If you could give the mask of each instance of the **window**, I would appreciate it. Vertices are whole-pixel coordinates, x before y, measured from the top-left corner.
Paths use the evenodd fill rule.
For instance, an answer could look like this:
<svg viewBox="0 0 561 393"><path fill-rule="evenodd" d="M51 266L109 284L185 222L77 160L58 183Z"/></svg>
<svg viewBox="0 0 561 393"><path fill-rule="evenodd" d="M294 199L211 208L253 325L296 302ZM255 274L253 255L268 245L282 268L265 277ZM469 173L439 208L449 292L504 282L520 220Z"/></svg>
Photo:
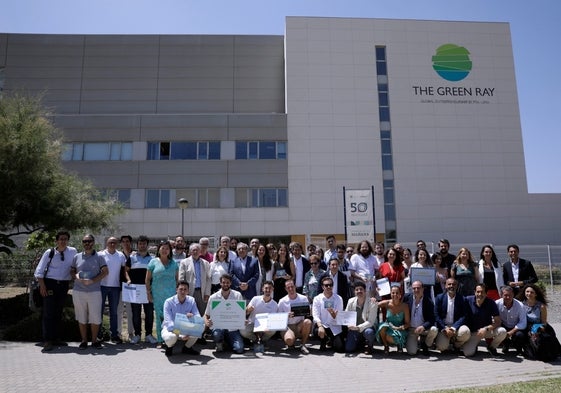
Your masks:
<svg viewBox="0 0 561 393"><path fill-rule="evenodd" d="M62 157L63 161L97 161L101 160L124 161L128 161L132 160L132 142L88 142L86 143L68 143L64 145Z"/></svg>
<svg viewBox="0 0 561 393"><path fill-rule="evenodd" d="M251 160L258 159L279 159L284 160L287 156L287 149L286 142L264 141L238 141L236 144L236 154L235 158L238 160L243 160L247 159Z"/></svg>
<svg viewBox="0 0 561 393"><path fill-rule="evenodd" d="M176 142L148 142L147 156L147 160L220 160L220 142L196 142L178 141Z"/></svg>
<svg viewBox="0 0 561 393"><path fill-rule="evenodd" d="M102 193L108 197L116 200L125 208L130 208L131 189L119 189L117 190L101 190Z"/></svg>
<svg viewBox="0 0 561 393"><path fill-rule="evenodd" d="M164 189L158 190L151 189L146 191L145 204L145 208L168 208L171 206L170 201L170 189Z"/></svg>
<svg viewBox="0 0 561 393"><path fill-rule="evenodd" d="M236 207L251 207L255 208L262 207L287 207L288 205L287 188L282 188L278 189L274 188L259 188L255 189L236 189Z"/></svg>

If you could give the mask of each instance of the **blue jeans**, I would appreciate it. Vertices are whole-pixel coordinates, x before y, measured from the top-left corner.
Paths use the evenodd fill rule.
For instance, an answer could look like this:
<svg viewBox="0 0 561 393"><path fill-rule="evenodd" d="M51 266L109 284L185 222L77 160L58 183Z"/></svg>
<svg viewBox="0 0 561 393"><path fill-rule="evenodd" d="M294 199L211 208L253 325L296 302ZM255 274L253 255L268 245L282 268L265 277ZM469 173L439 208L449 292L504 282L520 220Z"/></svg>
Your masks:
<svg viewBox="0 0 561 393"><path fill-rule="evenodd" d="M101 313L103 317L103 313L106 299L108 299L109 309L110 326L111 338L119 337L119 333L117 329L118 323L118 318L117 311L119 303L121 288L119 287L111 287L101 286L102 302L102 306Z"/></svg>
<svg viewBox="0 0 561 393"><path fill-rule="evenodd" d="M244 346L243 339L239 331L240 330L231 331L223 329L214 329L212 331L213 341L216 343L226 342L232 349L236 353L240 354L244 352Z"/></svg>
<svg viewBox="0 0 561 393"><path fill-rule="evenodd" d="M366 328L362 333L356 330L348 330L347 335L347 339L345 347L345 353L351 353L356 351L360 341L362 343L365 339L368 344L369 349L372 349L374 343L375 337L375 332L373 328Z"/></svg>

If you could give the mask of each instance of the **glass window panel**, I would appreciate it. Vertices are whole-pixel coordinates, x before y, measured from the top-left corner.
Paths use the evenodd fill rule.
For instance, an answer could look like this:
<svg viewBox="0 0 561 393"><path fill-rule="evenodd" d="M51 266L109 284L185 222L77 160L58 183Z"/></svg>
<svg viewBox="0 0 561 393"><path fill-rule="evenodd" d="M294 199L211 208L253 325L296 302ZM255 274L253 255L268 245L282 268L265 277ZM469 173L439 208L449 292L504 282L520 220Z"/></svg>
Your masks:
<svg viewBox="0 0 561 393"><path fill-rule="evenodd" d="M393 179L391 180L384 180L383 183L383 187L386 188L393 188L394 186L394 184Z"/></svg>
<svg viewBox="0 0 561 393"><path fill-rule="evenodd" d="M72 159L78 161L84 160L83 159L83 143L74 143L73 146Z"/></svg>
<svg viewBox="0 0 561 393"><path fill-rule="evenodd" d="M158 159L163 160L169 160L170 158L170 143L168 142L160 142L160 155L159 153L160 158Z"/></svg>
<svg viewBox="0 0 561 393"><path fill-rule="evenodd" d="M393 170L393 166L392 157L389 155L383 155L382 158L382 169L385 170Z"/></svg>
<svg viewBox="0 0 561 393"><path fill-rule="evenodd" d="M85 143L84 146L84 160L88 161L101 160L109 160L110 156L110 148L109 143Z"/></svg>
<svg viewBox="0 0 561 393"><path fill-rule="evenodd" d="M159 190L146 190L146 200L145 207L148 208L158 208L160 200L159 199Z"/></svg>
<svg viewBox="0 0 561 393"><path fill-rule="evenodd" d="M380 132L381 136L381 139L391 139L391 132L389 131L382 131Z"/></svg>
<svg viewBox="0 0 561 393"><path fill-rule="evenodd" d="M160 143L158 142L148 142L147 155L147 160L159 160L160 148Z"/></svg>
<svg viewBox="0 0 561 393"><path fill-rule="evenodd" d="M265 142L263 141L259 143L259 159L276 159L276 143L274 142Z"/></svg>
<svg viewBox="0 0 561 393"><path fill-rule="evenodd" d="M219 208L220 206L220 194L219 189L213 188L207 190L207 207L210 208Z"/></svg>
<svg viewBox="0 0 561 393"><path fill-rule="evenodd" d="M384 203L389 204L393 204L394 202L394 194L393 189L384 189L384 193L383 191L384 197Z"/></svg>
<svg viewBox="0 0 561 393"><path fill-rule="evenodd" d="M248 207L248 200L247 202L248 196L248 190L245 188L236 188L235 191L235 207L241 208L246 207Z"/></svg>
<svg viewBox="0 0 561 393"><path fill-rule="evenodd" d="M387 139L383 139L381 142L382 153L383 155L388 154L388 155L391 154L391 140Z"/></svg>
<svg viewBox="0 0 561 393"><path fill-rule="evenodd" d="M387 83L378 83L378 91L381 92L386 92L388 91L388 87Z"/></svg>
<svg viewBox="0 0 561 393"><path fill-rule="evenodd" d="M125 208L130 208L130 197L131 193L130 189L126 189L128 190L118 190L118 197L117 195L118 200L123 206Z"/></svg>
<svg viewBox="0 0 561 393"><path fill-rule="evenodd" d="M236 142L236 157L234 158L238 159L236 160L247 159L247 142Z"/></svg>
<svg viewBox="0 0 561 393"><path fill-rule="evenodd" d="M111 143L110 146L110 160L120 160L121 158L121 144L119 143Z"/></svg>
<svg viewBox="0 0 561 393"><path fill-rule="evenodd" d="M199 142L198 145L198 160L207 160L208 158L208 143L206 142Z"/></svg>
<svg viewBox="0 0 561 393"><path fill-rule="evenodd" d="M379 61L385 61L386 59L386 52L385 47L377 47L375 48L376 60Z"/></svg>
<svg viewBox="0 0 561 393"><path fill-rule="evenodd" d="M171 142L171 160L193 160L197 158L197 146L196 142Z"/></svg>
<svg viewBox="0 0 561 393"><path fill-rule="evenodd" d="M63 144L62 159L64 161L68 161L72 160L73 146L71 143L65 143Z"/></svg>
<svg viewBox="0 0 561 393"><path fill-rule="evenodd" d="M277 142L277 159L286 159L287 157L287 146L286 142Z"/></svg>
<svg viewBox="0 0 561 393"><path fill-rule="evenodd" d="M378 97L379 95L379 106L387 106L389 105L388 94L387 92L379 92Z"/></svg>
<svg viewBox="0 0 561 393"><path fill-rule="evenodd" d="M220 142L209 142L209 150L208 159L211 160L219 160L220 158Z"/></svg>
<svg viewBox="0 0 561 393"><path fill-rule="evenodd" d="M251 194L250 207L259 207L259 189L251 189Z"/></svg>
<svg viewBox="0 0 561 393"><path fill-rule="evenodd" d="M121 143L121 160L132 160L132 143L128 142L124 143Z"/></svg>
<svg viewBox="0 0 561 393"><path fill-rule="evenodd" d="M391 204L393 205L385 205L384 207L385 219L388 220L396 220L395 207L395 205Z"/></svg>
<svg viewBox="0 0 561 393"><path fill-rule="evenodd" d="M258 143L256 142L249 142L249 152L248 159L258 159Z"/></svg>
<svg viewBox="0 0 561 393"><path fill-rule="evenodd" d="M276 189L261 189L261 206L266 207L276 207L277 205L277 194Z"/></svg>
<svg viewBox="0 0 561 393"><path fill-rule="evenodd" d="M286 207L288 206L288 202L287 189L278 189L278 206L281 207Z"/></svg>
<svg viewBox="0 0 561 393"><path fill-rule="evenodd" d="M387 75L387 66L385 62L377 62L376 65L377 75Z"/></svg>
<svg viewBox="0 0 561 393"><path fill-rule="evenodd" d="M389 121L390 117L389 110L389 108L385 107L380 107L379 109L379 113L380 121Z"/></svg>
<svg viewBox="0 0 561 393"><path fill-rule="evenodd" d="M205 189L198 189L197 192L197 203L196 207L200 208L204 208L208 207L207 204L207 190Z"/></svg>
<svg viewBox="0 0 561 393"><path fill-rule="evenodd" d="M160 190L160 207L163 208L169 208L170 206L170 190Z"/></svg>

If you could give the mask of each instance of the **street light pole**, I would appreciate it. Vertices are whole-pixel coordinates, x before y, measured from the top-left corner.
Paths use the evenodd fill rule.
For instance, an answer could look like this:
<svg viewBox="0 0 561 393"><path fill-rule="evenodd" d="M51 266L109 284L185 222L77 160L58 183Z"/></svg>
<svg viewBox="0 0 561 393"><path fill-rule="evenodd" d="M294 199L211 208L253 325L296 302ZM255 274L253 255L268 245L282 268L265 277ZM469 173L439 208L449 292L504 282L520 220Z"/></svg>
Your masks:
<svg viewBox="0 0 561 393"><path fill-rule="evenodd" d="M185 210L188 206L188 200L184 198L180 198L178 201L179 206L181 210L181 234L183 238L184 236L184 214Z"/></svg>

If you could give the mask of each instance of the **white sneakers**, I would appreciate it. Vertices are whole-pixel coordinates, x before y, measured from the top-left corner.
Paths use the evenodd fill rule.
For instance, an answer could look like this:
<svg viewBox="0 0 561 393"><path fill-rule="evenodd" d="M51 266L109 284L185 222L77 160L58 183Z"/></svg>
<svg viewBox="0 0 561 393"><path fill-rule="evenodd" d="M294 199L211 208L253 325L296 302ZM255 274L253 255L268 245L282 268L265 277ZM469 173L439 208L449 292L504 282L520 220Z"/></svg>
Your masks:
<svg viewBox="0 0 561 393"><path fill-rule="evenodd" d="M130 343L133 344L138 344L140 341L140 336L136 335L134 336L132 336L131 340L130 338Z"/></svg>
<svg viewBox="0 0 561 393"><path fill-rule="evenodd" d="M158 341L157 340L153 335L147 335L145 338L145 342L147 342L151 344L157 344Z"/></svg>

